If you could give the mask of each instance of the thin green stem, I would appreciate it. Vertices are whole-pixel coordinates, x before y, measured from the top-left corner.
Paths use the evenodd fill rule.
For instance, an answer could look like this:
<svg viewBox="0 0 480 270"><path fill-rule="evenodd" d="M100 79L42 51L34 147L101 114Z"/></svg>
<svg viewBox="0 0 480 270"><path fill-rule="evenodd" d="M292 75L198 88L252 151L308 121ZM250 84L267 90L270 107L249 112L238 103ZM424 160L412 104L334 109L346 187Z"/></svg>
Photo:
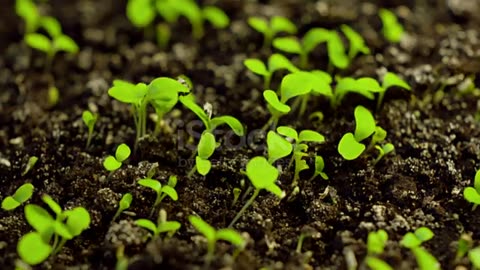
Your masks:
<svg viewBox="0 0 480 270"><path fill-rule="evenodd" d="M300 234L297 244L296 251L297 253L301 253L301 251L305 237L306 236L302 233L303 234Z"/></svg>
<svg viewBox="0 0 480 270"><path fill-rule="evenodd" d="M207 246L207 253L205 259L205 268L207 268L208 269L214 257L215 245L216 241L214 240L210 240L209 238Z"/></svg>
<svg viewBox="0 0 480 270"><path fill-rule="evenodd" d="M253 202L259 194L260 190L261 189L255 189L255 190L252 196L246 203L242 208L237 214L230 224L229 223L228 227L231 228L246 210Z"/></svg>
<svg viewBox="0 0 480 270"><path fill-rule="evenodd" d="M196 171L197 169L196 164L189 172L187 175L187 178L191 178Z"/></svg>

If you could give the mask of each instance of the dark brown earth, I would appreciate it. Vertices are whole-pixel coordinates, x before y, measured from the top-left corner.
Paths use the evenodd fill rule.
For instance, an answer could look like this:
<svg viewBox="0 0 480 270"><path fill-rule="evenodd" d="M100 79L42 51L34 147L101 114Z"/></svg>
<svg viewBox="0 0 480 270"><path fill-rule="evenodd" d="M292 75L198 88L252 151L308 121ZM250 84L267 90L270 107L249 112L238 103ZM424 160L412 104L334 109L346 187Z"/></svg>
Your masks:
<svg viewBox="0 0 480 270"><path fill-rule="evenodd" d="M278 184L287 192L287 197L281 201L264 191L234 227L250 239L247 248L234 260L231 255L234 250L226 243L218 243L212 269L348 269L345 255L352 252L362 268L368 232L383 228L389 233L389 241L383 258L396 269L413 269L416 265L413 255L398 244L404 234L422 226L431 228L436 236L424 245L440 262L443 269L453 269L459 265L468 265L468 260L454 262L457 241L463 232L471 233L473 239L480 239L480 218L462 196L463 189L471 184L480 159L480 126L476 117L479 106L477 92L462 93L462 82L480 72L479 5L468 6L469 1L277 1L202 1L215 4L227 12L233 22L228 30L207 29L207 35L199 42L191 39L188 24L184 19L176 26L171 46L165 51L160 50L129 23L124 14L125 1L103 0L51 0L41 6L60 20L65 32L78 42L82 52L74 56L58 54L50 72L44 71L44 55L27 47L22 41L22 22L14 15L13 1L5 1L1 8L0 45L0 198L10 195L23 183L30 182L36 187L30 203L41 204L41 194L49 194L65 208L84 206L92 216L91 227L75 240L68 242L59 255L50 258L38 268L66 269L114 269L115 251L123 244L132 269L200 269L204 266L205 243L187 220L188 215L197 214L217 228L227 227L243 203L231 207L233 188L240 187L245 163L250 158L265 153L252 147L219 148L211 159L218 160L208 177L185 177L190 168L178 165L191 157L191 151L180 147L185 138L178 123L196 119L194 115L179 105L165 120L169 130L157 138L150 137L141 141L137 151L124 166L107 179L108 172L102 167L102 162L121 142L133 146L135 137L134 125L128 107L113 100L106 92L115 78L147 83L155 77L186 75L192 79L196 96L201 104L208 102L213 105L215 115L233 115L246 125L248 132L262 127L269 117L262 96L262 81L245 70L242 61L247 57L267 57L271 52L260 50L262 37L246 25L246 17L253 15L284 15L294 20L302 34L312 27L338 28L342 23L350 25L364 36L373 54L359 57L342 75L378 77L386 68L404 77L412 87L412 94L399 90L388 92L383 110L376 112L376 120L388 133L387 140L395 145L396 151L374 166L375 151L347 163L337 152L336 146L342 135L354 129L353 108L359 103L374 109L374 104L350 95L340 110L333 112L322 98L312 101L307 112L323 111L325 118L321 123L312 122L306 117L283 117L281 123L303 129L314 129L325 135L327 143L310 147L311 152L323 156L329 180L316 179L309 182L312 170L301 174L299 194L288 199L293 171L283 172ZM161 207L167 211L169 219L181 222L183 227L170 239L149 242L146 231L134 225L134 219L148 217L155 194L136 184L156 162L158 166L156 178L165 184L169 175L178 175L179 201L164 200ZM12 212L0 211L0 263L2 269L13 269L17 258L16 245L19 238L31 229L23 215L23 206ZM381 23L376 14L379 7L387 7L397 12L409 35L398 45L388 44L380 34ZM84 150L87 132L81 120L81 114L87 108L100 114L90 149ZM130 210L135 216L122 215L111 224L121 195L131 192L134 199ZM298 238L305 225L318 231L317 237L305 239L302 255L294 252ZM49 108L46 96L51 75L62 97L55 107ZM310 57L314 68L327 69L325 47L319 46ZM27 175L21 176L28 158L34 155L40 160ZM272 80L278 85L280 75Z"/></svg>

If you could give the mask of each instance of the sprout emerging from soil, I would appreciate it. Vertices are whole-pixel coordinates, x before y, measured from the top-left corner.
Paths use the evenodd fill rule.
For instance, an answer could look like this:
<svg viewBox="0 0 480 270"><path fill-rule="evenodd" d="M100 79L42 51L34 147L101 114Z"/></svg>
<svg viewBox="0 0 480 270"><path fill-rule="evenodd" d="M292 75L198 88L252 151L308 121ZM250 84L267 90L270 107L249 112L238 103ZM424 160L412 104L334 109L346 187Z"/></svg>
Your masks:
<svg viewBox="0 0 480 270"><path fill-rule="evenodd" d="M33 193L34 187L33 185L29 183L25 183L17 189L13 195L5 197L3 200L1 205L2 209L7 210L5 211L10 211L15 209L25 202L30 199Z"/></svg>
<svg viewBox="0 0 480 270"><path fill-rule="evenodd" d="M381 106L386 92L389 88L394 86L405 89L411 91L411 87L403 80L397 75L391 72L388 72L384 75L382 85L382 90L379 94L377 101L377 110L379 110Z"/></svg>
<svg viewBox="0 0 480 270"><path fill-rule="evenodd" d="M290 34L297 34L297 28L294 23L287 18L280 16L273 16L268 22L265 18L257 17L252 17L248 18L248 24L259 33L263 34L264 38L263 44L263 48L267 48L271 46L272 40L278 33L283 32Z"/></svg>
<svg viewBox="0 0 480 270"><path fill-rule="evenodd" d="M286 57L280 54L275 53L270 56L268 60L268 66L259 59L251 58L245 60L244 65L252 72L258 75L263 76L264 80L264 89L269 89L272 76L275 71L285 69L292 73L300 70L292 64Z"/></svg>
<svg viewBox="0 0 480 270"><path fill-rule="evenodd" d="M246 172L247 176L252 184L254 188L254 192L250 199L248 200L229 225L228 228L232 227L241 216L248 208L254 201L259 194L261 190L265 189L280 198L283 198L285 195L278 185L275 183L277 179L279 174L278 170L274 167L263 157L258 156L251 159L248 163L246 167Z"/></svg>
<svg viewBox="0 0 480 270"><path fill-rule="evenodd" d="M441 269L439 263L434 256L421 246L425 242L429 240L434 237L434 233L430 229L425 227L417 228L414 233L408 232L402 239L400 243L403 247L410 249L413 253L416 259L418 265L421 270L430 270Z"/></svg>
<svg viewBox="0 0 480 270"><path fill-rule="evenodd" d="M314 173L310 179L309 181L311 181L317 177L318 176L319 176L325 180L327 180L329 179L328 175L324 172L324 166L325 168L324 160L322 156L317 155L316 157L315 155L315 162L314 160L315 165L315 169Z"/></svg>
<svg viewBox="0 0 480 270"><path fill-rule="evenodd" d="M115 154L115 156L110 155L104 160L103 165L105 169L111 172L113 172L121 167L122 163L130 156L131 152L130 148L126 144L122 144L117 147Z"/></svg>
<svg viewBox="0 0 480 270"><path fill-rule="evenodd" d="M159 212L159 216L157 220L157 224L156 224L151 221L147 219L139 219L135 221L135 224L148 230L153 233L153 239L155 239L160 236L159 235L163 233L167 233L167 237L172 237L178 229L180 229L181 225L179 222L175 221L168 221L167 218L167 214L165 210L161 209Z"/></svg>
<svg viewBox="0 0 480 270"><path fill-rule="evenodd" d="M391 11L387 9L380 9L379 12L379 16L382 22L383 27L382 29L382 33L383 35L389 42L396 43L400 42L401 39L404 34L404 30L403 26L399 23L397 18L395 14Z"/></svg>
<svg viewBox="0 0 480 270"><path fill-rule="evenodd" d="M88 130L88 136L86 144L86 148L88 148L91 142L93 132L95 124L97 120L98 116L87 110L82 113L82 119L85 125L87 126Z"/></svg>
<svg viewBox="0 0 480 270"><path fill-rule="evenodd" d="M361 35L349 26L344 24L340 27L342 31L347 38L349 42L348 59L352 60L360 53L366 54L370 54L370 49L366 46L365 41Z"/></svg>
<svg viewBox="0 0 480 270"><path fill-rule="evenodd" d="M233 229L229 228L225 228L217 230L210 225L201 218L200 217L191 215L188 219L198 232L199 231L207 240L207 253L205 259L205 265L208 267L213 259L214 256L216 241L221 240L228 242L236 247L241 250L245 247L246 243L245 239L238 232Z"/></svg>
<svg viewBox="0 0 480 270"><path fill-rule="evenodd" d="M22 172L22 176L24 176L30 172L36 164L38 161L38 157L36 156L31 156L28 161L26 166L25 167L24 171Z"/></svg>
<svg viewBox="0 0 480 270"><path fill-rule="evenodd" d="M349 93L353 93L358 94L365 97L370 100L374 100L374 93L379 93L383 91L383 90L379 83L375 79L368 77L364 77L357 79L346 77L339 80L336 85L334 90L334 94L331 100L331 104L333 108L337 108L341 103L344 97Z"/></svg>
<svg viewBox="0 0 480 270"><path fill-rule="evenodd" d="M473 187L466 187L464 190L463 194L465 199L469 202L473 204L472 211L474 211L480 203L480 170L478 170L475 175Z"/></svg>
<svg viewBox="0 0 480 270"><path fill-rule="evenodd" d="M130 206L132 201L132 197L131 193L127 193L123 195L119 203L119 207L112 220L112 222L116 220L120 215L123 211L127 210Z"/></svg>
<svg viewBox="0 0 480 270"><path fill-rule="evenodd" d="M54 255L58 253L67 241L79 235L90 226L90 216L87 210L82 207L76 207L72 209L63 211L59 205L48 195L43 195L42 199L56 215L54 219L47 210L37 205L31 204L25 206L25 217L27 221L35 230L28 233L21 238L17 245L17 250L20 257L23 261L31 265L35 265L40 263L47 259L50 255Z"/></svg>
<svg viewBox="0 0 480 270"><path fill-rule="evenodd" d="M178 199L178 195L175 189L177 182L177 177L172 175L169 178L167 185L163 185L157 180L151 178L147 178L139 180L138 183L140 185L151 189L156 192L156 199L152 207L150 215L152 217L155 210L165 197L169 196L172 200L177 201Z"/></svg>
<svg viewBox="0 0 480 270"><path fill-rule="evenodd" d="M384 261L377 256L381 255L384 251L385 246L388 239L388 235L386 231L382 230L377 230L379 231L369 233L367 239L367 256L365 259L365 263L373 270L393 270L393 268Z"/></svg>

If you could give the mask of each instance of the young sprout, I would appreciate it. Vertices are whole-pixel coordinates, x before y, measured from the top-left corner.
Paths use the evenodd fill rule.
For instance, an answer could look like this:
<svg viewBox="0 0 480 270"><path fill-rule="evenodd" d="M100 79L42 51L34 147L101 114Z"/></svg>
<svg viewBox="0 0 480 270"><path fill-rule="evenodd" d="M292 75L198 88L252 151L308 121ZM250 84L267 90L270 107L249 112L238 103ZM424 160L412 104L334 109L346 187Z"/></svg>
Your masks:
<svg viewBox="0 0 480 270"><path fill-rule="evenodd" d="M5 211L10 211L15 209L25 202L30 199L33 193L34 187L33 185L29 183L25 183L17 189L13 195L5 197L3 200L1 205L2 209L7 210Z"/></svg>
<svg viewBox="0 0 480 270"><path fill-rule="evenodd" d="M92 112L85 110L82 114L82 119L85 125L87 126L88 130L88 136L86 144L86 148L88 148L91 142L93 132L95 124L97 120L97 115L92 113Z"/></svg>
<svg viewBox="0 0 480 270"><path fill-rule="evenodd" d="M421 270L430 270L441 269L439 263L434 256L421 246L421 244L433 238L434 234L430 229L425 227L418 228L414 233L408 232L402 239L400 243L403 247L405 247L411 250L416 258L417 264Z"/></svg>
<svg viewBox="0 0 480 270"><path fill-rule="evenodd" d="M287 156L291 154L293 149L293 147L291 143L284 138L273 131L269 131L267 135L267 142L268 158L268 162L271 164L275 163L277 160Z"/></svg>
<svg viewBox="0 0 480 270"><path fill-rule="evenodd" d="M390 87L394 86L398 87L411 91L411 87L403 80L395 74L391 72L387 72L383 78L382 86L381 88L381 92L379 92L379 94L377 102L377 110L379 110L381 106L386 92Z"/></svg>
<svg viewBox="0 0 480 270"><path fill-rule="evenodd" d="M128 257L125 256L124 251L125 247L122 245L121 245L117 248L116 253L116 261L115 270L128 270L129 262L129 261Z"/></svg>
<svg viewBox="0 0 480 270"><path fill-rule="evenodd" d="M466 233L462 233L460 236L460 237L457 244L457 250L455 258L455 263L456 263L460 262L458 261L465 257L472 247L473 245L473 240L470 234Z"/></svg>
<svg viewBox="0 0 480 270"><path fill-rule="evenodd" d="M25 24L25 32L27 33L31 33L35 32L38 28L39 26L39 22L41 17L37 7L33 1L31 0L16 0L15 3L15 10L17 15L22 18Z"/></svg>
<svg viewBox="0 0 480 270"><path fill-rule="evenodd" d="M377 157L374 161L373 163L374 165L378 163L384 156L394 151L395 149L394 145L390 143L387 143L383 145L375 145L375 147L379 152L378 156Z"/></svg>
<svg viewBox="0 0 480 270"><path fill-rule="evenodd" d="M273 16L268 22L265 18L257 17L249 17L247 22L251 27L264 36L263 48L267 48L271 46L272 40L278 33L283 32L290 34L296 34L297 28L289 19L281 16Z"/></svg>
<svg viewBox="0 0 480 270"><path fill-rule="evenodd" d="M340 27L342 31L347 38L349 42L348 59L352 60L360 53L366 54L370 54L370 49L366 46L365 41L361 35L353 29L347 25L346 26L345 24Z"/></svg>
<svg viewBox="0 0 480 270"><path fill-rule="evenodd" d="M119 207L112 220L113 221L115 221L120 215L123 211L127 210L130 206L132 201L132 197L131 193L127 193L123 195L119 203Z"/></svg>
<svg viewBox="0 0 480 270"><path fill-rule="evenodd" d="M31 156L28 161L26 166L25 167L25 168L21 175L24 176L33 169L33 168L37 162L38 161L38 157L36 156Z"/></svg>
<svg viewBox="0 0 480 270"><path fill-rule="evenodd" d="M314 228L310 226L306 225L302 227L300 235L297 243L296 250L294 250L298 253L301 253L302 248L305 238L309 237L313 237L319 235L319 232Z"/></svg>
<svg viewBox="0 0 480 270"><path fill-rule="evenodd" d="M270 56L268 60L268 66L264 64L261 60L253 58L246 59L243 64L252 72L258 75L263 76L264 80L264 89L269 89L272 76L274 72L278 70L285 69L292 73L300 70L292 64L286 57L280 54L275 53Z"/></svg>
<svg viewBox="0 0 480 270"><path fill-rule="evenodd" d="M266 190L280 198L284 198L285 194L275 182L276 182L279 173L277 169L270 164L264 157L258 156L251 159L248 163L246 167L246 173L255 190L251 197L237 214L228 227L231 228L246 210L253 202L259 194L261 190L265 189Z"/></svg>
<svg viewBox="0 0 480 270"><path fill-rule="evenodd" d="M48 104L49 108L51 108L55 107L58 103L60 98L60 94L58 88L54 85L50 85L52 86L49 86L47 94L48 98Z"/></svg>
<svg viewBox="0 0 480 270"><path fill-rule="evenodd" d="M350 63L351 59L347 56L345 52L345 48L342 40L339 35L336 31L330 31L329 36L327 42L327 51L329 59L329 64L328 69L329 73L333 73L333 66L340 69L344 69L348 67Z"/></svg>
<svg viewBox="0 0 480 270"><path fill-rule="evenodd" d="M383 230L377 230L379 231L369 233L367 239L367 255L365 259L365 262L370 269L375 270L393 270L393 268L384 261L377 257L383 253L386 243L388 239L388 234Z"/></svg>
<svg viewBox="0 0 480 270"><path fill-rule="evenodd" d="M383 90L379 83L375 79L368 77L364 77L357 79L346 77L340 79L335 87L333 96L331 99L331 104L332 108L337 108L341 103L344 97L349 93L353 93L361 95L373 101L374 97L374 93L382 92Z"/></svg>
<svg viewBox="0 0 480 270"><path fill-rule="evenodd" d="M379 10L379 16L382 22L383 27L382 29L382 33L383 35L389 42L396 43L400 42L401 39L404 34L404 30L403 26L399 23L397 18L396 15L391 11L383 8Z"/></svg>
<svg viewBox="0 0 480 270"><path fill-rule="evenodd" d="M464 190L463 194L465 199L469 202L473 204L472 211L474 211L480 203L480 170L478 170L475 175L473 187L466 187Z"/></svg>
<svg viewBox="0 0 480 270"><path fill-rule="evenodd" d="M42 199L56 215L54 219L47 210L37 205L31 204L25 206L25 217L28 223L34 228L33 232L28 233L21 238L17 245L17 251L21 259L30 265L35 265L40 263L47 259L50 255L54 255L58 253L67 241L81 234L84 230L88 228L90 224L90 216L87 210L82 207L76 207L72 209L63 211L59 205L48 195L43 195Z"/></svg>
<svg viewBox="0 0 480 270"><path fill-rule="evenodd" d="M154 203L151 211L149 216L153 216L154 211L165 197L168 196L173 200L176 201L178 200L178 195L175 188L177 181L177 177L173 175L169 177L168 184L163 186L159 181L154 179L148 178L142 179L138 181L139 185L149 188L156 192L156 199Z"/></svg>
<svg viewBox="0 0 480 270"><path fill-rule="evenodd" d="M297 72L295 76L291 76L296 79L291 81L283 87L287 90L284 92L290 92L294 93L298 91L302 93L296 98L295 103L291 106L294 111L300 103L300 107L298 112L299 117L302 117L307 109L309 100L311 96L318 96L322 95L328 98L331 98L333 94L332 89L330 85L332 81L330 74L320 70L315 70L308 72ZM304 93L305 89L308 92Z"/></svg>
<svg viewBox="0 0 480 270"><path fill-rule="evenodd" d="M181 226L180 222L174 221L168 221L167 218L167 214L165 210L162 208L159 212L159 216L157 220L157 224L156 224L151 221L147 219L139 219L135 221L135 224L148 230L152 232L153 236L153 239L155 239L160 236L159 235L163 233L167 233L167 237L172 237L175 233Z"/></svg>
<svg viewBox="0 0 480 270"><path fill-rule="evenodd" d="M105 169L111 172L112 172L120 168L123 162L130 156L131 152L130 148L125 144L120 144L117 148L115 154L115 156L110 155L104 160L103 165Z"/></svg>
<svg viewBox="0 0 480 270"><path fill-rule="evenodd" d="M324 172L324 160L322 156L315 156L315 169L314 173L310 179L308 180L311 181L317 177L318 176L319 176L325 180L327 180L329 179L328 175Z"/></svg>
<svg viewBox="0 0 480 270"><path fill-rule="evenodd" d="M298 54L300 58L299 66L303 69L306 69L308 66L308 55L315 47L321 43L326 42L330 39L331 33L329 30L321 28L311 28L304 36L300 42L296 37L281 37L273 39L273 46L277 49L289 53L294 54Z"/></svg>
<svg viewBox="0 0 480 270"><path fill-rule="evenodd" d="M210 225L201 218L197 216L190 215L188 219L195 228L198 231L206 238L207 242L207 253L205 259L205 265L208 267L213 259L214 257L216 241L222 240L230 243L235 246L239 249L243 249L245 247L246 243L245 239L238 232L233 229L229 228L225 228L217 230Z"/></svg>

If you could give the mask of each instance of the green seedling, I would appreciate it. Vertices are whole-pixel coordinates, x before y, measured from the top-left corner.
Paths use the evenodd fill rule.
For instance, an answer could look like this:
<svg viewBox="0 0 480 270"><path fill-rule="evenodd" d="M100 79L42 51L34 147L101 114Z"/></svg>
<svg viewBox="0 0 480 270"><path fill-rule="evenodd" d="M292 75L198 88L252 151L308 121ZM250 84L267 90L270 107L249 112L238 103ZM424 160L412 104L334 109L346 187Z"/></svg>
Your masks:
<svg viewBox="0 0 480 270"><path fill-rule="evenodd" d="M313 28L308 31L303 37L301 41L294 37L281 37L273 39L273 46L277 49L287 53L295 54L299 55L300 60L299 65L302 69L306 69L308 66L308 56L310 52L314 49L320 44L329 40L331 36L331 32L329 30L321 28Z"/></svg>
<svg viewBox="0 0 480 270"><path fill-rule="evenodd" d="M167 113L177 104L179 95L181 93L187 93L191 90L181 82L172 78L164 77L159 77L150 82L150 84L141 83L135 84L120 80L115 80L112 87L108 90L108 94L115 99L124 103L131 104L133 112L134 120L136 127L136 146L139 140L146 135L147 105L151 104L154 108L157 115L157 123L155 128L154 135L158 135L162 118Z"/></svg>
<svg viewBox="0 0 480 270"><path fill-rule="evenodd" d="M55 85L51 85L48 89L47 95L49 109L55 107L58 103L60 99L60 93L58 89Z"/></svg>
<svg viewBox="0 0 480 270"><path fill-rule="evenodd" d="M111 172L113 172L121 167L122 163L130 156L131 152L130 148L125 144L120 144L117 148L115 154L115 156L110 155L104 160L103 165L105 169Z"/></svg>
<svg viewBox="0 0 480 270"><path fill-rule="evenodd" d="M480 203L480 170L478 170L475 175L473 187L466 187L463 192L464 198L469 202L473 204L472 211L474 211Z"/></svg>
<svg viewBox="0 0 480 270"><path fill-rule="evenodd" d="M397 18L396 15L391 11L383 8L379 10L379 16L382 22L383 27L382 28L382 33L383 35L389 42L396 43L400 42L401 39L404 34L404 30L403 26L399 23Z"/></svg>
<svg viewBox="0 0 480 270"><path fill-rule="evenodd" d="M273 131L269 131L267 134L267 143L268 157L268 161L271 165L272 164L276 161L291 154L293 149L293 147L291 143L287 140Z"/></svg>
<svg viewBox="0 0 480 270"><path fill-rule="evenodd" d="M280 16L273 16L268 22L265 18L257 17L249 17L247 23L254 29L259 33L263 34L264 39L263 44L263 48L267 48L271 46L272 40L278 33L283 32L290 34L297 34L297 27L287 18Z"/></svg>
<svg viewBox="0 0 480 270"><path fill-rule="evenodd" d="M127 193L125 194L124 194L119 202L119 206L118 209L113 218L112 221L114 221L119 217L122 212L128 209L131 205L132 200L132 196L131 193Z"/></svg>
<svg viewBox="0 0 480 270"><path fill-rule="evenodd" d="M244 238L238 232L233 229L229 228L225 228L217 230L210 225L201 218L197 216L190 215L188 219L198 232L199 232L206 238L207 242L207 253L205 259L205 265L208 267L213 259L215 251L215 246L217 241L222 240L228 242L233 245L237 247L237 249L242 250L246 246L246 242Z"/></svg>
<svg viewBox="0 0 480 270"><path fill-rule="evenodd" d="M202 134L196 151L196 164L189 173L188 176L190 177L197 171L203 176L207 175L211 168L211 162L208 160L215 150L217 146L217 143L213 134L216 128L222 125L228 125L237 136L244 136L244 128L240 121L233 117L228 115L225 116L211 117L211 112L205 112L200 106L195 103L193 96L189 95L187 96L181 96L179 99L182 104L198 116L204 125L205 129Z"/></svg>
<svg viewBox="0 0 480 270"><path fill-rule="evenodd" d="M88 130L88 136L86 144L86 148L88 148L91 142L93 132L95 124L97 120L98 116L87 110L82 113L82 119L85 125L87 126Z"/></svg>
<svg viewBox="0 0 480 270"><path fill-rule="evenodd" d="M33 168L38 161L38 157L36 156L31 156L28 161L26 166L25 167L25 168L21 175L24 176L33 169Z"/></svg>
<svg viewBox="0 0 480 270"><path fill-rule="evenodd" d="M315 156L315 169L314 173L310 179L308 180L311 181L317 177L319 176L325 180L327 180L329 179L328 175L324 172L324 166L325 166L323 157L319 156Z"/></svg>
<svg viewBox="0 0 480 270"><path fill-rule="evenodd" d="M407 248L411 250L416 258L417 264L421 270L428 270L441 269L439 263L434 256L421 246L425 242L429 240L434 237L434 233L430 229L425 227L421 227L413 232L408 232L402 239L400 243L402 246Z"/></svg>
<svg viewBox="0 0 480 270"><path fill-rule="evenodd" d="M306 153L308 149L306 142L322 143L326 141L325 140L324 136L319 133L315 131L309 130L304 130L299 133L294 129L290 127L285 126L281 126L277 128L277 133L289 138L291 140L293 140L291 144L292 148L291 152L294 153L293 154L288 167L290 168L293 163L295 164L295 169L294 178L292 182L292 186L297 186L298 181L300 177L300 172L304 170L309 169L307 162L302 158L309 155ZM287 141L289 144L291 142Z"/></svg>
<svg viewBox="0 0 480 270"><path fill-rule="evenodd" d="M341 25L341 29L344 34L347 38L349 42L348 59L349 57L350 61L354 59L359 53L366 54L366 55L370 54L370 49L366 46L365 41L361 35L353 29L347 25Z"/></svg>
<svg viewBox="0 0 480 270"><path fill-rule="evenodd" d="M329 59L329 64L328 69L329 73L333 73L333 66L340 69L344 69L348 67L351 61L345 52L345 48L343 42L341 38L337 32L332 30L329 35L327 42L327 51Z"/></svg>
<svg viewBox="0 0 480 270"><path fill-rule="evenodd" d="M5 197L3 200L1 205L2 209L7 210L5 211L10 211L15 209L25 202L30 199L33 193L34 187L31 183L26 183L21 186L17 189L13 195Z"/></svg>
<svg viewBox="0 0 480 270"><path fill-rule="evenodd" d="M319 236L319 232L314 228L310 226L307 225L302 227L299 238L297 242L296 250L294 250L298 253L301 253L303 245L305 239L309 237Z"/></svg>
<svg viewBox="0 0 480 270"><path fill-rule="evenodd" d="M457 244L457 250L455 258L455 262L458 263L461 259L465 257L473 246L473 240L470 234L466 233L462 233L460 236L460 237Z"/></svg>
<svg viewBox="0 0 480 270"><path fill-rule="evenodd" d="M383 230L377 230L379 231L369 233L367 239L367 256L365 262L370 269L375 270L393 270L393 268L384 261L377 257L384 252L385 245L388 239L388 234Z"/></svg>
<svg viewBox="0 0 480 270"><path fill-rule="evenodd" d="M258 75L263 76L264 80L264 89L269 89L270 87L271 79L274 72L280 70L285 69L292 73L300 70L294 66L286 57L280 54L275 53L270 56L268 60L268 65L265 65L261 60L252 58L246 59L243 64L252 72Z"/></svg>
<svg viewBox="0 0 480 270"><path fill-rule="evenodd" d="M172 237L175 233L181 226L180 222L174 221L167 221L167 212L162 208L159 212L159 216L157 220L157 225L151 221L147 219L139 219L135 221L135 224L150 231L153 235L153 239L158 238L162 233L166 233L167 237Z"/></svg>
<svg viewBox="0 0 480 270"><path fill-rule="evenodd" d="M374 165L378 163L384 156L394 151L395 149L394 145L390 143L385 143L387 144L379 145L375 145L375 149L377 149L379 153L377 157L374 161L373 163Z"/></svg>
<svg viewBox="0 0 480 270"><path fill-rule="evenodd" d="M331 104L332 108L337 108L341 103L345 96L349 93L353 93L358 94L370 100L374 100L374 93L378 93L383 91L383 90L379 83L375 79L368 77L364 77L357 79L346 77L340 79L337 83L334 90L334 94L331 100Z"/></svg>
<svg viewBox="0 0 480 270"><path fill-rule="evenodd" d="M37 205L31 204L25 206L25 217L27 221L35 230L28 233L21 238L17 245L17 251L21 259L25 262L31 265L36 265L44 261L51 255L57 254L68 240L80 235L83 231L89 227L90 223L90 216L87 210L82 207L76 207L72 209L63 211L59 205L48 195L43 195L42 199L56 215L54 219L47 210Z"/></svg>
<svg viewBox="0 0 480 270"><path fill-rule="evenodd" d="M115 270L128 270L129 262L129 260L127 256L125 256L124 251L125 247L122 245L121 245L117 248L116 253L116 259Z"/></svg>
<svg viewBox="0 0 480 270"><path fill-rule="evenodd" d="M468 257L472 265L475 269L480 269L480 246L475 248L474 248L469 251L468 253Z"/></svg>
<svg viewBox="0 0 480 270"><path fill-rule="evenodd" d="M25 24L25 32L27 33L31 33L35 32L38 28L39 26L40 14L37 7L33 1L31 0L16 0L15 5L16 14L23 19L23 20Z"/></svg>
<svg viewBox="0 0 480 270"><path fill-rule="evenodd" d="M157 180L151 178L147 178L139 180L138 183L140 185L151 189L156 192L156 199L154 203L151 211L150 216L153 216L154 211L160 204L165 197L169 196L172 200L177 201L178 199L178 195L175 189L177 182L177 177L172 175L169 178L167 185L163 185Z"/></svg>
<svg viewBox="0 0 480 270"><path fill-rule="evenodd" d="M373 116L370 111L363 106L359 105L355 109L354 113L356 126L354 133L348 133L344 134L340 141L338 145L338 151L344 159L349 160L353 160L359 157L363 152L372 148L379 143L385 140L387 134L384 129L376 125L375 120ZM371 136L372 136L370 143L368 148L360 142Z"/></svg>
<svg viewBox="0 0 480 270"><path fill-rule="evenodd" d="M254 188L254 192L250 199L248 200L229 225L228 227L232 227L241 216L248 208L254 201L259 194L261 190L265 189L266 190L280 198L284 198L285 194L275 182L276 182L279 173L277 169L270 164L264 157L257 156L251 159L248 163L246 167L246 174Z"/></svg>
<svg viewBox="0 0 480 270"><path fill-rule="evenodd" d="M383 78L382 86L377 101L377 110L380 110L386 91L391 87L397 87L405 89L409 91L411 91L411 87L403 80L397 75L391 72L387 72Z"/></svg>

